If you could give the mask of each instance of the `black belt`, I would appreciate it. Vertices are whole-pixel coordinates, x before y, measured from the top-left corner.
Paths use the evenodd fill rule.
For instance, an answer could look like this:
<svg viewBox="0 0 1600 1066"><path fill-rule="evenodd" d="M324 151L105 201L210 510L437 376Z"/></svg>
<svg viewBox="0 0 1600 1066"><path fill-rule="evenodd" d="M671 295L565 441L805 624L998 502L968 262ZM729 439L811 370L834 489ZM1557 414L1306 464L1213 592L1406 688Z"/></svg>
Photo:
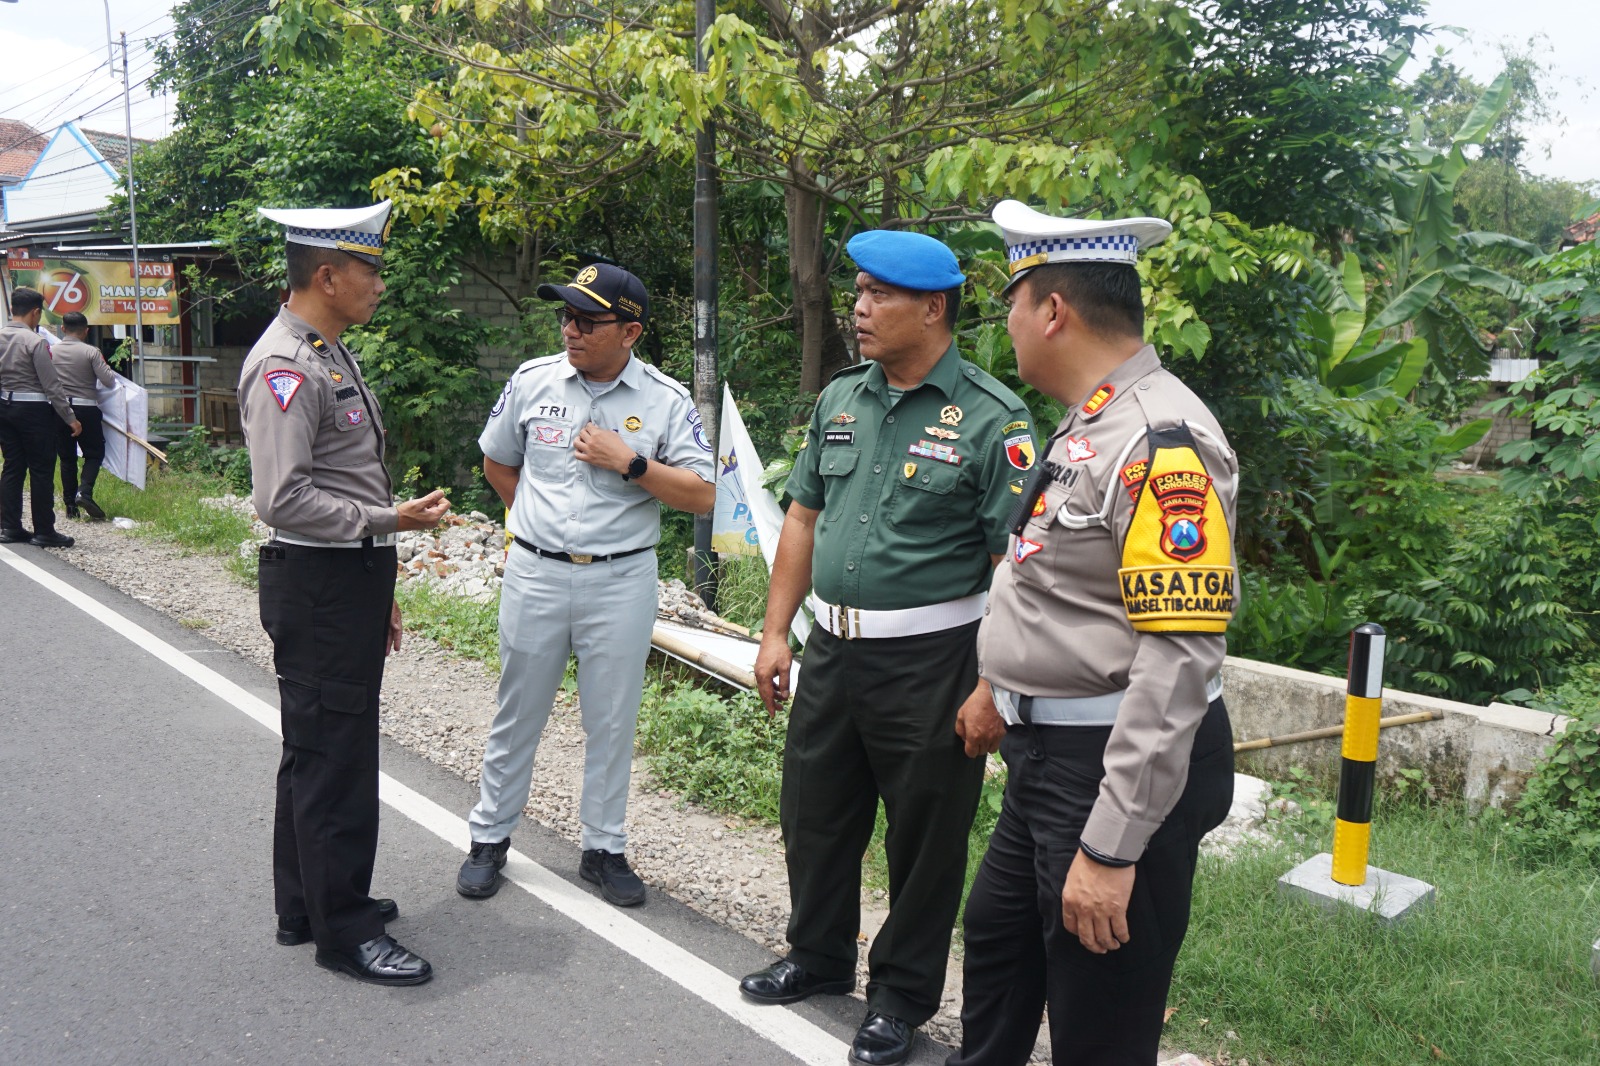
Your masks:
<svg viewBox="0 0 1600 1066"><path fill-rule="evenodd" d="M578 554L544 550L518 537L512 536L516 543L523 548L541 557L576 564L585 565L597 562L605 562L623 558L653 550L655 545L604 555Z"/></svg>

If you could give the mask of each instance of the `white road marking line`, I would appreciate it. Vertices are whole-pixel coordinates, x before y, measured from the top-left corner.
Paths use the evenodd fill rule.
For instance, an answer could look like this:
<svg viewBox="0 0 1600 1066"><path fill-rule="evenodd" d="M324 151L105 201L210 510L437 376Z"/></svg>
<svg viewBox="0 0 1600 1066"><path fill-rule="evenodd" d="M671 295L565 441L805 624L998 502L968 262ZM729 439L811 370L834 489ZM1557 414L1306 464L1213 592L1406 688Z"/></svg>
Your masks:
<svg viewBox="0 0 1600 1066"><path fill-rule="evenodd" d="M737 980L606 903L570 884L514 849L508 853L504 876L551 908L630 955L810 1066L835 1066L849 1056L849 1045L786 1007L756 1005L744 1000L737 990ZM105 605L2 546L0 561L74 606L280 737L279 710ZM380 798L390 807L464 852L469 835L466 821L388 775L380 773Z"/></svg>

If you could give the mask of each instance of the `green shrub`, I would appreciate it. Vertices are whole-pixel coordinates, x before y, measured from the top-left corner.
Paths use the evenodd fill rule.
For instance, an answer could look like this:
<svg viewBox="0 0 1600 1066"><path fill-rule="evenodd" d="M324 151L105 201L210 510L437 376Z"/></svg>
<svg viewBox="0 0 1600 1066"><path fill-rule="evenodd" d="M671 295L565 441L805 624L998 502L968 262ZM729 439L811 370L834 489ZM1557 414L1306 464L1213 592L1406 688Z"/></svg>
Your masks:
<svg viewBox="0 0 1600 1066"><path fill-rule="evenodd" d="M1587 664L1574 671L1571 679L1542 699L1532 700L1538 707L1571 715L1571 721L1544 756L1515 807L1511 830L1512 838L1527 857L1540 861L1576 858L1600 864L1600 662ZM1525 692L1512 695L1531 696Z"/></svg>
<svg viewBox="0 0 1600 1066"><path fill-rule="evenodd" d="M755 692L741 692L727 699L703 688L681 683L670 689L660 679L650 684L642 700L636 746L648 756L648 763L662 785L712 810L776 822L787 714L770 719Z"/></svg>
<svg viewBox="0 0 1600 1066"><path fill-rule="evenodd" d="M195 426L168 449L168 468L175 473L197 474L221 480L230 492L242 496L248 495L252 488L249 454L246 448L215 447L209 444L209 432L204 426Z"/></svg>

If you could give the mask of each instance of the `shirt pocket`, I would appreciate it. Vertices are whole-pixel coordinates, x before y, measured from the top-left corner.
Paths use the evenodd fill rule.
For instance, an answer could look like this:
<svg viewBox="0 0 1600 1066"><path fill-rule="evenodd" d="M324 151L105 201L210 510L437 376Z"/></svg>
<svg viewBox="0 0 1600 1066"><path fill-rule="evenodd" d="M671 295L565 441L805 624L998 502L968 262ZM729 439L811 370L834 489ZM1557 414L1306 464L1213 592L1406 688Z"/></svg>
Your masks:
<svg viewBox="0 0 1600 1066"><path fill-rule="evenodd" d="M529 419L527 424L524 450L526 467L531 476L544 481L564 481L569 479L571 458L576 432L570 421L545 417Z"/></svg>
<svg viewBox="0 0 1600 1066"><path fill-rule="evenodd" d="M649 493L632 480L624 480L621 474L608 469L586 465L582 473L589 478L589 482L599 495L616 500L633 501L647 497ZM650 434L619 431L619 435L630 450L655 462L658 441Z"/></svg>
<svg viewBox="0 0 1600 1066"><path fill-rule="evenodd" d="M888 522L891 528L902 535L915 539L934 539L943 535L954 517L957 501L953 494L960 477L960 471L954 466L934 461L918 462L908 478L901 469L890 499Z"/></svg>
<svg viewBox="0 0 1600 1066"><path fill-rule="evenodd" d="M368 428L371 416L360 388L352 384L334 387L333 421L336 430L347 433L360 431Z"/></svg>
<svg viewBox="0 0 1600 1066"><path fill-rule="evenodd" d="M1071 535L1071 531L1055 521L1058 511L1073 496L1077 481L1081 479L1081 473L1073 472L1070 483L1064 484L1053 479L1048 480L1039 501L1043 506L1036 505L1019 538L1014 539L1010 561L1016 568L1016 580L1020 583L1046 592L1055 588L1057 573L1056 549Z"/></svg>
<svg viewBox="0 0 1600 1066"><path fill-rule="evenodd" d="M850 478L859 462L860 449L843 449L835 447L826 448L818 458L818 475L821 480L824 502L822 521L833 521L838 519L843 511L850 486Z"/></svg>

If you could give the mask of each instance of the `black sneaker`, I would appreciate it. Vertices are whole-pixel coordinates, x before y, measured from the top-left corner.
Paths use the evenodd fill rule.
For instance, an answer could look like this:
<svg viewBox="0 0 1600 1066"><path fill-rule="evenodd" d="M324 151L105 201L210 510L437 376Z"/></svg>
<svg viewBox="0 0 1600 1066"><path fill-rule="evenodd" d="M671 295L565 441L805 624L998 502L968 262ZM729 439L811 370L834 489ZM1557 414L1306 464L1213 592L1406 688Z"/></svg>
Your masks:
<svg viewBox="0 0 1600 1066"><path fill-rule="evenodd" d="M632 871L624 854L608 852L602 849L591 849L583 852L580 868L580 876L585 880L600 886L602 896L614 905L626 907L642 904L646 897L645 886L638 876Z"/></svg>
<svg viewBox="0 0 1600 1066"><path fill-rule="evenodd" d="M21 543L28 543L34 534L30 531L19 527L0 530L0 544Z"/></svg>
<svg viewBox="0 0 1600 1066"><path fill-rule="evenodd" d="M509 844L509 838L498 842L473 842L468 858L463 863L458 873L456 886L459 894L465 897L478 899L491 897L498 890L501 879L500 870L505 865Z"/></svg>
<svg viewBox="0 0 1600 1066"><path fill-rule="evenodd" d="M47 533L37 533L28 541L31 545L43 547L65 548L72 547L76 541L73 537L54 532Z"/></svg>

